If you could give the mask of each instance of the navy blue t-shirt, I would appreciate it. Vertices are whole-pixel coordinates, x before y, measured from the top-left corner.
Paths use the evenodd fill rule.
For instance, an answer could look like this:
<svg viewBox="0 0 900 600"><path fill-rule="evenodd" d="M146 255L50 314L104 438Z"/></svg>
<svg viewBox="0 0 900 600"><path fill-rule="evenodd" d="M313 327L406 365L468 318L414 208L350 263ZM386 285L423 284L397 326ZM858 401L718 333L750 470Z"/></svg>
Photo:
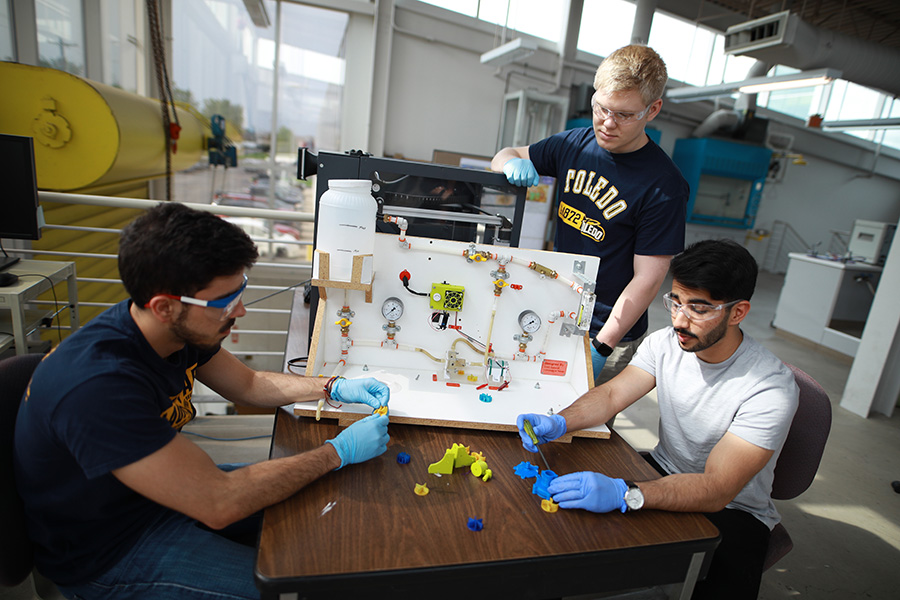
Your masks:
<svg viewBox="0 0 900 600"><path fill-rule="evenodd" d="M191 401L195 370L213 356L188 346L164 360L153 350L129 314L130 301L123 301L94 319L62 343L39 364L20 409L15 430L14 460L18 490L24 501L29 534L35 545L35 563L44 575L61 585L81 583L108 570L136 541L147 525L167 509L135 492L117 480L111 471L142 459L165 446L196 413Z"/></svg>
<svg viewBox="0 0 900 600"><path fill-rule="evenodd" d="M633 255L674 255L684 249L685 223L689 186L677 167L659 146L649 139L646 145L631 153L611 153L598 145L592 127L564 131L531 145L528 153L539 174L557 178L557 221L555 249L562 252L597 256L601 258L596 287L596 300L590 333L593 338L605 323L618 297L634 276ZM621 341L633 341L647 331L648 319L646 311Z"/></svg>

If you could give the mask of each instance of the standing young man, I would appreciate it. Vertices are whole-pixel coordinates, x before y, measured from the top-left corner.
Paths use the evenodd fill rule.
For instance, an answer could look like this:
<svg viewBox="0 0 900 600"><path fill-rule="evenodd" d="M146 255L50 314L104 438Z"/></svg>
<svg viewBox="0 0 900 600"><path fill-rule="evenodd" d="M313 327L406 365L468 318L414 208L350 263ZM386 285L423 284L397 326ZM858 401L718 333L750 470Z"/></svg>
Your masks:
<svg viewBox="0 0 900 600"><path fill-rule="evenodd" d="M646 509L704 512L723 535L706 578L695 587L694 599L756 599L770 531L781 520L770 497L775 466L797 408L799 392L790 369L764 347L741 331L740 324L748 314L757 276L757 263L745 248L730 240L707 240L693 244L671 261L672 289L663 297L674 325L647 336L629 366L610 382L590 390L556 416L519 415L518 424L524 447L536 451L522 425L529 418L540 443L555 439L567 432L602 424L656 387L660 414L658 444L647 459L663 477L651 481L632 483L590 471L558 476L547 489L561 508L581 508L598 513Z"/></svg>
<svg viewBox="0 0 900 600"><path fill-rule="evenodd" d="M388 417L374 415L359 421L322 446L298 455L263 462L228 471L218 468L208 455L179 431L196 414L191 399L195 378L235 404L272 407L329 396L339 401L379 407L388 404L389 388L376 380L327 380L283 374L253 371L220 346L238 317L247 313L240 299L248 281L246 273L258 257L255 245L242 230L212 214L175 203L163 203L147 211L123 230L119 246L119 271L130 299L113 306L63 342L39 364L19 411L15 432L14 461L18 490L24 501L29 535L35 546L35 565L71 599L258 599L254 581L255 548L230 539L230 531L252 535L258 528L260 510L285 499L327 472L378 456L386 450Z"/></svg>
<svg viewBox="0 0 900 600"><path fill-rule="evenodd" d="M592 98L593 126L565 131L528 146L502 149L492 160L492 170L504 172L512 184L530 186L538 184L540 174L557 178L558 207L555 249L562 252L599 256L601 260L597 277L595 306L590 333L593 341L592 360L595 380L599 384L610 379L627 365L648 327L646 310L664 280L671 256L683 249L686 204L689 196L688 184L670 158L645 134L645 126L660 113L667 77L666 66L657 53L647 46L629 45L613 52L599 66L594 81L595 94Z"/></svg>

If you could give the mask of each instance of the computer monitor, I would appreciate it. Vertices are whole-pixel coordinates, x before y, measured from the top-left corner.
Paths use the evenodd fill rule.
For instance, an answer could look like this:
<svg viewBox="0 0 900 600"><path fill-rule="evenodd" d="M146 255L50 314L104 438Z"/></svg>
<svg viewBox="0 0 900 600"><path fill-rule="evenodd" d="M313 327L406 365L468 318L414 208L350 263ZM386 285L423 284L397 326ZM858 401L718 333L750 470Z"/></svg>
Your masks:
<svg viewBox="0 0 900 600"><path fill-rule="evenodd" d="M0 179L0 238L37 240L41 238L42 214L38 199L32 138L6 134L0 134L0 163L4 166L3 175ZM0 271L19 261L14 257L7 257L4 251L0 257Z"/></svg>

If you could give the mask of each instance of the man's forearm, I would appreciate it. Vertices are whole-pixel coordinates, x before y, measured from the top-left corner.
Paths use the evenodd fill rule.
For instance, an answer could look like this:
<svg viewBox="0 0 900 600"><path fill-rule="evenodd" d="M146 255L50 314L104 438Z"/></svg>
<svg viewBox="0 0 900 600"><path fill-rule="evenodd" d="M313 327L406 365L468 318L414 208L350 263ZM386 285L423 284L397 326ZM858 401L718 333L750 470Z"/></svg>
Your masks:
<svg viewBox="0 0 900 600"><path fill-rule="evenodd" d="M223 500L223 504L213 523L208 523L211 527L218 528L224 527L249 516L269 506L285 500L310 483L341 466L341 459L332 445L327 443L317 448L294 456L265 461L251 465L226 473L227 481L223 490L215 496Z"/></svg>
<svg viewBox="0 0 900 600"><path fill-rule="evenodd" d="M508 147L499 151L493 158L491 162L491 171L502 172L504 166L510 159L517 158L522 158L516 148Z"/></svg>
<svg viewBox="0 0 900 600"><path fill-rule="evenodd" d="M253 385L244 401L248 404L263 407L276 407L297 402L318 400L324 397L324 386L328 379L302 376L284 373L266 372L259 371L255 373Z"/></svg>
<svg viewBox="0 0 900 600"><path fill-rule="evenodd" d="M595 338L611 347L616 346L640 318L655 298L666 275L671 256L635 256L635 275L618 297L605 324Z"/></svg>

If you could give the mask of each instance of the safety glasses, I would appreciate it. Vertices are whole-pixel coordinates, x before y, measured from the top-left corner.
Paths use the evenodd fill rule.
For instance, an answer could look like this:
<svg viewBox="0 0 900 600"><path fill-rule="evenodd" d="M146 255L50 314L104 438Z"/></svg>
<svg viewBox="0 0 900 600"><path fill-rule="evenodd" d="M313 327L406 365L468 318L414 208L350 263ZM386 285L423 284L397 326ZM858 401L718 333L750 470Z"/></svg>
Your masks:
<svg viewBox="0 0 900 600"><path fill-rule="evenodd" d="M680 304L672 298L670 293L663 294L663 302L666 309L670 311L672 317L674 320L679 310L690 320L694 322L700 322L712 319L721 312L724 308L729 307L741 301L737 300L723 304L715 305L700 303L694 303Z"/></svg>
<svg viewBox="0 0 900 600"><path fill-rule="evenodd" d="M169 298L174 299L186 304L190 304L215 309L221 309L220 320L225 320L231 317L237 308L241 300L244 291L248 282L248 276L244 273L242 285L234 292L224 297L211 300L203 300L185 296L179 296L168 294L158 294Z"/></svg>

